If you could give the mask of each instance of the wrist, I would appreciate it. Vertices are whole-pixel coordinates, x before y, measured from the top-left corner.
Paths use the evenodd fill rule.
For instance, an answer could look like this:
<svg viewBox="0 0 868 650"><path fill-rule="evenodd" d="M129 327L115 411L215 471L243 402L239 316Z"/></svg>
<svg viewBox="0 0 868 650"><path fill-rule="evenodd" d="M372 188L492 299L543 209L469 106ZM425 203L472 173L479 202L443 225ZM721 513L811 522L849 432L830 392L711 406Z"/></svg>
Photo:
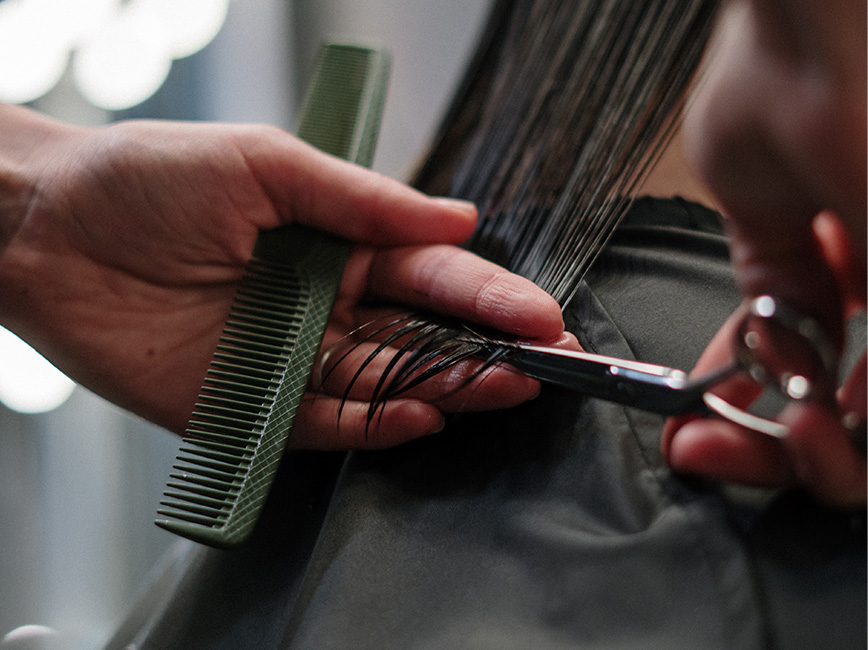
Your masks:
<svg viewBox="0 0 868 650"><path fill-rule="evenodd" d="M0 103L0 324L5 324L8 317L16 312L16 305L27 292L26 285L27 271L20 262L28 256L20 254L27 247L21 245L21 232L38 194L40 171L51 159L45 152L51 152L62 135L72 128L23 107Z"/></svg>
<svg viewBox="0 0 868 650"><path fill-rule="evenodd" d="M0 258L23 220L28 205L33 194L33 185L28 180L24 169L26 156L24 144L31 119L28 111L16 106L0 105L0 140L3 144L0 150Z"/></svg>
<svg viewBox="0 0 868 650"><path fill-rule="evenodd" d="M0 103L0 255L8 244L27 212L28 207L36 191L39 154L50 148L69 127L24 107Z"/></svg>
<svg viewBox="0 0 868 650"><path fill-rule="evenodd" d="M3 254L22 222L32 195L32 191L24 176L14 165L10 164L0 156L0 263L2 263Z"/></svg>

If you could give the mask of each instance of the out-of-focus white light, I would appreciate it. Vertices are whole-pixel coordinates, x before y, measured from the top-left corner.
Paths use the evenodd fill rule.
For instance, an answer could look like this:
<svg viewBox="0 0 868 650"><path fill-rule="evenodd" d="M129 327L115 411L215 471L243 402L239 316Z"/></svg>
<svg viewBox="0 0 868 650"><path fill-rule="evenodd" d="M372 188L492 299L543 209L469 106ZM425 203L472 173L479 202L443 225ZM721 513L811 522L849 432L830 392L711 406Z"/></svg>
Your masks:
<svg viewBox="0 0 868 650"><path fill-rule="evenodd" d="M229 5L229 0L141 0L141 4L155 15L165 27L171 47L171 56L176 60L193 54L203 48L214 39L225 21Z"/></svg>
<svg viewBox="0 0 868 650"><path fill-rule="evenodd" d="M37 99L53 88L62 76L73 53L75 83L85 97L95 105L112 110L128 108L145 100L158 89L167 76L173 60L191 55L204 47L216 36L225 21L230 0L1 0L0 5L0 101L23 103Z"/></svg>
<svg viewBox="0 0 868 650"><path fill-rule="evenodd" d="M71 45L50 13L46 2L38 2L23 0L6 0L0 4L0 100L13 103L22 103L34 100L47 92L59 81L67 65Z"/></svg>
<svg viewBox="0 0 868 650"><path fill-rule="evenodd" d="M12 410L24 413L38 413L53 410L65 402L76 385L22 340L7 330L0 328L0 401Z"/></svg>
<svg viewBox="0 0 868 650"><path fill-rule="evenodd" d="M23 647L41 647L43 642L50 638L58 638L59 636L55 630L46 626L30 624L18 627L7 633L0 641L0 648L7 646Z"/></svg>
<svg viewBox="0 0 868 650"><path fill-rule="evenodd" d="M168 75L172 62L170 44L163 24L152 12L141 6L130 3L104 22L101 28L82 44L75 55L74 68L75 81L84 96L96 106L111 110L123 109L140 103L152 95L162 84Z"/></svg>
<svg viewBox="0 0 868 650"><path fill-rule="evenodd" d="M90 37L117 8L118 0L31 0L31 1L52 4L51 11L70 39L70 45L73 49Z"/></svg>

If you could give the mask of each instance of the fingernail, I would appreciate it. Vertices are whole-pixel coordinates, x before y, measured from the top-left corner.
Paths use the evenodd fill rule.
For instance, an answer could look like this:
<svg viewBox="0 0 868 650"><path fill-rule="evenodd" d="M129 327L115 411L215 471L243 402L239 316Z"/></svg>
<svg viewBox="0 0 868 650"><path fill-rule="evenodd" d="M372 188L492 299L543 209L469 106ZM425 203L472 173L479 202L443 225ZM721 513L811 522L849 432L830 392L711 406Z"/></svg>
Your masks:
<svg viewBox="0 0 868 650"><path fill-rule="evenodd" d="M474 219L475 220L477 216L477 209L474 203L464 200L451 197L434 197L435 201L442 206L454 211L460 212L465 215Z"/></svg>
<svg viewBox="0 0 868 650"><path fill-rule="evenodd" d="M535 388L535 392L528 398L528 401L534 400L536 399L541 395L542 391L542 384L538 382L538 384Z"/></svg>
<svg viewBox="0 0 868 650"><path fill-rule="evenodd" d="M439 421L437 421L431 431L432 434L441 433L444 429L446 424L446 420L444 416L440 413Z"/></svg>

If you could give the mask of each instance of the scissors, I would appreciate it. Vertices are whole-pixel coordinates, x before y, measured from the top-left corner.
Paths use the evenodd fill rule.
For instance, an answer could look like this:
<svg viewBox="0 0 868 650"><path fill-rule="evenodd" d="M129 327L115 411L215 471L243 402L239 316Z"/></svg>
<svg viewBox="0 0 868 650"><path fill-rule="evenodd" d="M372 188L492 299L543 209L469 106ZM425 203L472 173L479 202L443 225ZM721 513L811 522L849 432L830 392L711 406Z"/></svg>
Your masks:
<svg viewBox="0 0 868 650"><path fill-rule="evenodd" d="M710 390L738 372L747 372L760 384L775 385L787 399L807 399L820 392L816 389L837 371L837 358L835 347L814 320L800 314L779 300L769 296L762 296L751 301L746 307L735 343L736 353L733 363L707 375L693 378L681 370L665 366L520 342L492 341L505 353L500 360L532 378L594 397L667 416L693 414L718 416L752 430L777 438L785 437L789 431L785 425L736 407ZM797 343L805 352L794 367L787 358ZM780 349L783 336L787 336L785 350Z"/></svg>
<svg viewBox="0 0 868 650"><path fill-rule="evenodd" d="M527 376L549 384L576 391L588 396L668 416L692 414L706 415L715 414L755 431L778 438L784 437L788 431L785 425L753 414L736 407L709 390L744 368L737 363L697 378L692 378L682 370L670 367L595 354L516 342L502 342L496 343L510 349L502 360Z"/></svg>

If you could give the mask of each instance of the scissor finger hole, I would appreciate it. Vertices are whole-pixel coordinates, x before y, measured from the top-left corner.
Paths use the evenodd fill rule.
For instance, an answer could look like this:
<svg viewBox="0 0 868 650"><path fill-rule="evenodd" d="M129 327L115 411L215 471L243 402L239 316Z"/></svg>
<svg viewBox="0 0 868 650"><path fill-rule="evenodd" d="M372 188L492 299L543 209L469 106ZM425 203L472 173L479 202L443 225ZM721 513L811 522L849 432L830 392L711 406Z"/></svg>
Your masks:
<svg viewBox="0 0 868 650"><path fill-rule="evenodd" d="M710 392L704 392L703 401L710 410L725 419L746 428L778 439L786 437L788 430L787 426L773 420L737 407L721 397Z"/></svg>

